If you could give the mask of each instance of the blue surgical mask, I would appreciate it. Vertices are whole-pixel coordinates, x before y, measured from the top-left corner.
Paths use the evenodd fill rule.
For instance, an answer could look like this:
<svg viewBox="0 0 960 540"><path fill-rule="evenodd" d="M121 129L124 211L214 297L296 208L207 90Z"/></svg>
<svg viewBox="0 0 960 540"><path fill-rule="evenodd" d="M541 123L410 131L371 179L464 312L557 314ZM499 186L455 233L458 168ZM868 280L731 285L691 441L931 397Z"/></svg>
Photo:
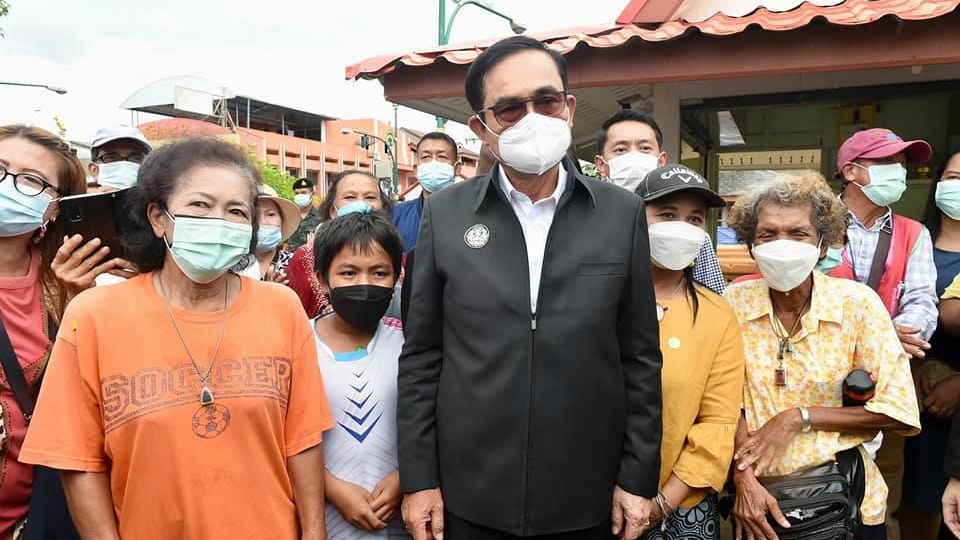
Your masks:
<svg viewBox="0 0 960 540"><path fill-rule="evenodd" d="M174 222L173 242L168 247L176 264L188 278L197 283L204 284L212 282L236 265L249 251L252 235L252 228L250 224L233 223L217 218L201 218L185 216L174 217L168 211L167 216Z"/></svg>
<svg viewBox="0 0 960 540"><path fill-rule="evenodd" d="M942 180L936 184L935 200L936 204L945 215L954 220L960 220L960 180Z"/></svg>
<svg viewBox="0 0 960 540"><path fill-rule="evenodd" d="M35 196L28 196L21 193L16 189L13 178L0 181L0 237L13 237L32 232L42 227L45 222L44 215L53 199L49 194L42 192Z"/></svg>
<svg viewBox="0 0 960 540"><path fill-rule="evenodd" d="M434 193L446 187L454 182L454 167L447 163L435 160L417 165L417 178L423 189L430 193Z"/></svg>
<svg viewBox="0 0 960 540"><path fill-rule="evenodd" d="M118 161L118 162L98 164L99 171L97 180L100 185L119 189L126 189L135 185L140 165L127 161Z"/></svg>
<svg viewBox="0 0 960 540"><path fill-rule="evenodd" d="M282 241L282 230L278 227L262 225L258 228L257 235L256 253L264 253L276 249Z"/></svg>
<svg viewBox="0 0 960 540"><path fill-rule="evenodd" d="M842 264L842 259L843 247L831 247L827 249L826 256L818 262L816 268L822 273L827 274Z"/></svg>
<svg viewBox="0 0 960 540"><path fill-rule="evenodd" d="M885 207L899 201L906 188L906 169L901 163L874 165L867 167L854 163L856 165L867 170L870 178L870 183L865 186L858 185L872 202L878 206Z"/></svg>
<svg viewBox="0 0 960 540"><path fill-rule="evenodd" d="M304 209L310 206L313 199L312 195L308 194L296 194L294 197L295 204L302 209Z"/></svg>
<svg viewBox="0 0 960 540"><path fill-rule="evenodd" d="M341 217L353 213L371 213L374 209L369 203L358 201L346 204L337 210L337 217Z"/></svg>

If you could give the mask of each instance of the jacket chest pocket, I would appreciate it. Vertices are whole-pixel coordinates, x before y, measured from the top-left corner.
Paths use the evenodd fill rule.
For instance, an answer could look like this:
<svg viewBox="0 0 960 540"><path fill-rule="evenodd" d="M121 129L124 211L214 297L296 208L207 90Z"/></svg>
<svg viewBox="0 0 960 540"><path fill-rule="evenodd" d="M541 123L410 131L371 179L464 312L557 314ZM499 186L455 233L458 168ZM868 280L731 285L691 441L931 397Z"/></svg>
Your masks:
<svg viewBox="0 0 960 540"><path fill-rule="evenodd" d="M619 303L626 281L627 268L625 263L617 262L580 262L577 267L577 275L574 281L576 285L569 291L577 296L571 305L576 305L580 309L588 312L595 311L602 312Z"/></svg>
<svg viewBox="0 0 960 540"><path fill-rule="evenodd" d="M578 276L585 277L623 277L626 273L626 266L624 263L612 262L580 262L578 269Z"/></svg>

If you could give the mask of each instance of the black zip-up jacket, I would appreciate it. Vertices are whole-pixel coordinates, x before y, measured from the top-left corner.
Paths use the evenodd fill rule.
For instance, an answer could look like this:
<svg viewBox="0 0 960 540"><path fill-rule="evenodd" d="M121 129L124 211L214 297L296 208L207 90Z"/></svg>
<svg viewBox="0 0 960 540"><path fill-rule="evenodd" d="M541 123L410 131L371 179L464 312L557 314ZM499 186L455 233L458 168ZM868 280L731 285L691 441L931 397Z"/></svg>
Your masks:
<svg viewBox="0 0 960 540"><path fill-rule="evenodd" d="M499 184L499 166L488 175L444 189L427 199L418 240L404 348L399 363L398 439L401 488L406 493L440 486L447 510L474 523L523 537L592 528L609 520L614 485L649 498L657 494L660 464L661 418L661 361L644 208L640 199L618 187L581 176L568 158L563 164L569 175L547 238L536 314L531 313L527 254L521 226ZM466 232L476 225L484 225L490 234L472 234L469 246Z"/></svg>

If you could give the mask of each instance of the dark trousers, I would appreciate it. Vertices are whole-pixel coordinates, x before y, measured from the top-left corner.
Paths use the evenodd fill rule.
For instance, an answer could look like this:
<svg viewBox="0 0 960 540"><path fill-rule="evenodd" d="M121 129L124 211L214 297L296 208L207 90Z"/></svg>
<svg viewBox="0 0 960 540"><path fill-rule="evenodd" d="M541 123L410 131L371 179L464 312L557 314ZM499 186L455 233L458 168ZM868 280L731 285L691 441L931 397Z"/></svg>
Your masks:
<svg viewBox="0 0 960 540"><path fill-rule="evenodd" d="M887 540L887 533L885 525L878 525L874 526L862 526L858 540Z"/></svg>
<svg viewBox="0 0 960 540"><path fill-rule="evenodd" d="M610 521L589 529L545 535L524 537L514 535L479 525L473 523L447 512L444 518L444 538L451 540L518 540L522 539L545 540L609 540L613 538Z"/></svg>

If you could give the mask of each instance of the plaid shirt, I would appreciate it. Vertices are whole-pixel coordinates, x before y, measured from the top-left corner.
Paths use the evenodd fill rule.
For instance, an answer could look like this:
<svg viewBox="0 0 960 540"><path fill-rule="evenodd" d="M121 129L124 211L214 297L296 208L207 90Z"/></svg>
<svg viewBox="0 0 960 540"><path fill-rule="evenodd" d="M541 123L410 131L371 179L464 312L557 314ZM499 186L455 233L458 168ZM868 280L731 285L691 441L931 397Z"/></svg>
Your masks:
<svg viewBox="0 0 960 540"><path fill-rule="evenodd" d="M707 287L719 295L723 295L725 288L726 282L719 263L717 255L709 238L706 238L700 251L695 261L693 273L694 280Z"/></svg>
<svg viewBox="0 0 960 540"><path fill-rule="evenodd" d="M937 273L933 258L932 244L928 231L924 228L915 245L908 261L898 311L893 319L895 324L920 328L922 339L928 340L937 326L938 314L935 285L937 278ZM868 230L851 211L849 215L848 236L848 253L854 265L854 272L859 283L865 283L868 277L879 239L879 230L886 225L892 226L892 212L889 208Z"/></svg>

